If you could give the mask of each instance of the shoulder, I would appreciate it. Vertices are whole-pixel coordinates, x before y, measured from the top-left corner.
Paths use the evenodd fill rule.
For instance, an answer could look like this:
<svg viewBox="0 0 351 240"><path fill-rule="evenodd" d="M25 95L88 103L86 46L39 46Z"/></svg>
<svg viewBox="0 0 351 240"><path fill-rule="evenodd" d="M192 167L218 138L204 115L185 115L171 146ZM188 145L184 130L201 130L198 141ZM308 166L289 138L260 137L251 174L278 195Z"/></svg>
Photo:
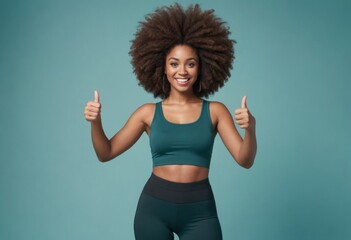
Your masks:
<svg viewBox="0 0 351 240"><path fill-rule="evenodd" d="M223 103L216 101L209 101L211 117L212 118L217 121L221 118L230 116L231 115L227 107Z"/></svg>
<svg viewBox="0 0 351 240"><path fill-rule="evenodd" d="M228 110L226 106L222 103L217 101L209 101L209 102L211 113L213 112L214 113L218 113L227 112Z"/></svg>
<svg viewBox="0 0 351 240"><path fill-rule="evenodd" d="M157 103L146 103L142 105L135 110L133 114L142 115L146 115L153 114L155 110L156 104Z"/></svg>
<svg viewBox="0 0 351 240"><path fill-rule="evenodd" d="M156 103L146 103L142 105L138 108L137 109L136 111L140 111L145 112L151 111L155 109Z"/></svg>
<svg viewBox="0 0 351 240"><path fill-rule="evenodd" d="M141 121L145 122L149 122L153 117L155 110L156 104L154 103L146 103L137 108L132 115L132 118L136 118L140 120Z"/></svg>

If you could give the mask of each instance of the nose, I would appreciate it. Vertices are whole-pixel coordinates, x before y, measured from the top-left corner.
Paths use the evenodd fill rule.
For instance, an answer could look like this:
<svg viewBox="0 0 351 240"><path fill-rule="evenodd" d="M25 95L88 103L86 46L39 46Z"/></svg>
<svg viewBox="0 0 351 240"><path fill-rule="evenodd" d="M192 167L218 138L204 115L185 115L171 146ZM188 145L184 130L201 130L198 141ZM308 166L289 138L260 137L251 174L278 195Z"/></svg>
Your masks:
<svg viewBox="0 0 351 240"><path fill-rule="evenodd" d="M182 75L186 75L187 74L186 67L183 65L181 65L179 70L179 74Z"/></svg>

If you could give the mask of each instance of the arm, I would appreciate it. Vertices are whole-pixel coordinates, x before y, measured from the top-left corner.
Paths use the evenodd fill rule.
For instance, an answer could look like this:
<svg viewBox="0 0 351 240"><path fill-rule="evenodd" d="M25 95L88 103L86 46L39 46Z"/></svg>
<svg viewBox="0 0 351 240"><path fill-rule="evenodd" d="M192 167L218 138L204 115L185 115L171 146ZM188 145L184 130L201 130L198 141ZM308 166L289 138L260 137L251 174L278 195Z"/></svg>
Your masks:
<svg viewBox="0 0 351 240"><path fill-rule="evenodd" d="M106 136L103 130L100 113L101 107L98 95L96 91L94 102L88 102L85 111L85 116L86 120L91 122L91 132L93 145L98 158L101 162L105 162L110 160L121 154L128 149L139 139L142 134L146 129L147 125L147 118L152 110L152 105L148 104L144 105L135 111L130 117L125 125L109 140Z"/></svg>
<svg viewBox="0 0 351 240"><path fill-rule="evenodd" d="M246 106L246 96L243 99L241 108L235 111L235 116L237 123L241 128L245 129L245 135L243 140L235 126L234 121L229 111L223 104L214 102L211 110L214 114L214 121L216 124L217 130L224 144L232 156L236 161L239 165L245 168L249 168L253 165L257 149L256 137L255 130L255 119L248 110Z"/></svg>

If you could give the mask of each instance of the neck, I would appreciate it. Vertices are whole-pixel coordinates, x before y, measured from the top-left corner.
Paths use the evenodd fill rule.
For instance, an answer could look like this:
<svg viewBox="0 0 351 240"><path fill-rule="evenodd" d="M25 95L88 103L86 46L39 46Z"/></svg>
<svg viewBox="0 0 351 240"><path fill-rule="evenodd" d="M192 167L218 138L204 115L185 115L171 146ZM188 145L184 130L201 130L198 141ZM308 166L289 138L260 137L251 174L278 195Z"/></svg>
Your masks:
<svg viewBox="0 0 351 240"><path fill-rule="evenodd" d="M169 96L164 100L165 103L172 104L178 104L182 105L184 104L197 102L201 99L193 94L194 93L189 94L173 93L171 92Z"/></svg>

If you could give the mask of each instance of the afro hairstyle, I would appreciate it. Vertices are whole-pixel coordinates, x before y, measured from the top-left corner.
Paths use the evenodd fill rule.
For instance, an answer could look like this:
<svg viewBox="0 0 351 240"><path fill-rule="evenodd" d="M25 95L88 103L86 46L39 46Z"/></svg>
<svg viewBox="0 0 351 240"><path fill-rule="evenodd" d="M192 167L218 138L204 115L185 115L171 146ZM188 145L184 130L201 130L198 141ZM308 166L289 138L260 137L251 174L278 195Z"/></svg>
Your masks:
<svg viewBox="0 0 351 240"><path fill-rule="evenodd" d="M140 22L129 51L134 72L141 86L148 92L153 93L154 97L160 97L164 99L168 97L170 90L170 85L165 79L165 60L168 53L174 46L181 45L187 45L195 49L199 58L200 66L198 78L193 87L195 95L199 97L207 97L217 91L228 80L234 59L234 45L237 41L229 39L230 31L225 22L215 15L213 9L202 11L198 4L191 5L185 10L180 4L176 3L174 5L157 8L154 12L145 16L145 20Z"/></svg>

